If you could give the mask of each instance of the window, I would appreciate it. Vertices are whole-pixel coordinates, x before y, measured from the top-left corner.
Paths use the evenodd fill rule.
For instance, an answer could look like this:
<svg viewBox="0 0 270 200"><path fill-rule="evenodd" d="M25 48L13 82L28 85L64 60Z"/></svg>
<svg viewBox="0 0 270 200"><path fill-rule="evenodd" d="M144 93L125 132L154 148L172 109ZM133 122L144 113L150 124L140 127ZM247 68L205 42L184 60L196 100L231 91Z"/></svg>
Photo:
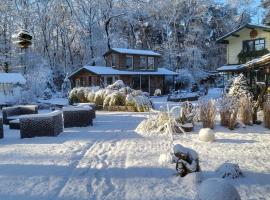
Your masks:
<svg viewBox="0 0 270 200"><path fill-rule="evenodd" d="M248 52L257 51L265 49L265 39L257 39L255 40L249 40L243 41L243 50L244 52Z"/></svg>
<svg viewBox="0 0 270 200"><path fill-rule="evenodd" d="M88 78L88 85L91 86L92 86L92 79L90 75Z"/></svg>
<svg viewBox="0 0 270 200"><path fill-rule="evenodd" d="M111 85L113 82L113 77L107 77L107 85Z"/></svg>
<svg viewBox="0 0 270 200"><path fill-rule="evenodd" d="M126 68L129 69L133 69L133 56L127 55L126 58Z"/></svg>
<svg viewBox="0 0 270 200"><path fill-rule="evenodd" d="M148 57L148 69L154 69L154 57Z"/></svg>
<svg viewBox="0 0 270 200"><path fill-rule="evenodd" d="M140 56L140 69L146 69L147 67L147 57L143 56Z"/></svg>
<svg viewBox="0 0 270 200"><path fill-rule="evenodd" d="M114 66L116 66L116 54L112 54L111 63L112 68Z"/></svg>

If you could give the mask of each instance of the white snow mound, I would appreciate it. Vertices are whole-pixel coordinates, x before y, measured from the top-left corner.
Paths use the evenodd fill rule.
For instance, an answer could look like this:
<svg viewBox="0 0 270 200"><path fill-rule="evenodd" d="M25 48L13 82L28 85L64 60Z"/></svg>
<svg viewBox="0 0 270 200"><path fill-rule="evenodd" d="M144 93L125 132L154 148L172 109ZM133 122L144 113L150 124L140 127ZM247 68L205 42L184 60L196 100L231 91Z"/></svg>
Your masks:
<svg viewBox="0 0 270 200"><path fill-rule="evenodd" d="M241 199L236 189L227 181L221 178L211 178L206 180L201 183L198 189L198 199L201 200L241 200Z"/></svg>
<svg viewBox="0 0 270 200"><path fill-rule="evenodd" d="M212 130L209 128L202 128L199 132L199 138L201 141L208 142L213 142L215 139L215 135L213 131L214 130Z"/></svg>

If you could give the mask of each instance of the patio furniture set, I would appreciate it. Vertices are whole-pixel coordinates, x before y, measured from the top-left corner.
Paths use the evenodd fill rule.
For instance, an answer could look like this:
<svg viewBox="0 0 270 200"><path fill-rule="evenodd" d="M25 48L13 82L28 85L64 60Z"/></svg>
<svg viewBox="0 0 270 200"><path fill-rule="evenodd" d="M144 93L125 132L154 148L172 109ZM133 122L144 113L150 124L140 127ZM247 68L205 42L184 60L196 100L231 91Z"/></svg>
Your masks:
<svg viewBox="0 0 270 200"><path fill-rule="evenodd" d="M96 117L95 112L95 105L87 105L83 104L85 105L80 105L64 107L60 110L56 110L49 113L44 113L38 114L38 105L21 105L3 108L2 111L3 118L0 118L0 138L4 138L3 129L3 124L8 125L10 129L16 129L20 130L20 134L21 138L29 138L39 136L56 136L62 132L64 128L73 127L84 127L89 125L93 126L93 119Z"/></svg>

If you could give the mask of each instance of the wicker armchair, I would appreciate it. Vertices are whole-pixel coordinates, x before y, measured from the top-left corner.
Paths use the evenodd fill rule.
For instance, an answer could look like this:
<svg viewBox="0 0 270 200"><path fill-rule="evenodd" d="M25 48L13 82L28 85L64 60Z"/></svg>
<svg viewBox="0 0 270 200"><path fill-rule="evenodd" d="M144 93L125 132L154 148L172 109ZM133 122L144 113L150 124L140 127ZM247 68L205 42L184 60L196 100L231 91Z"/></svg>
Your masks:
<svg viewBox="0 0 270 200"><path fill-rule="evenodd" d="M5 107L2 109L3 117L3 123L8 125L10 120L14 120L15 116L25 115L30 114L37 114L38 112L38 106L36 105L17 105L19 106Z"/></svg>
<svg viewBox="0 0 270 200"><path fill-rule="evenodd" d="M39 136L56 136L62 132L63 132L63 119L62 112L60 111L54 111L54 112L43 114L38 114L26 115L20 118L20 130L21 138L29 138Z"/></svg>
<svg viewBox="0 0 270 200"><path fill-rule="evenodd" d="M4 119L0 118L0 138L3 138L4 137L3 128L3 120Z"/></svg>
<svg viewBox="0 0 270 200"><path fill-rule="evenodd" d="M93 113L94 113L92 108L88 106L69 106L71 107L67 107L63 108L64 127L82 127L89 126L89 125L93 126L93 121L94 117Z"/></svg>
<svg viewBox="0 0 270 200"><path fill-rule="evenodd" d="M91 116L92 114L94 120L96 117L96 112L95 114L96 110L96 105L93 103L76 103L78 104L74 104L74 106L82 107L86 106L90 106L92 109Z"/></svg>

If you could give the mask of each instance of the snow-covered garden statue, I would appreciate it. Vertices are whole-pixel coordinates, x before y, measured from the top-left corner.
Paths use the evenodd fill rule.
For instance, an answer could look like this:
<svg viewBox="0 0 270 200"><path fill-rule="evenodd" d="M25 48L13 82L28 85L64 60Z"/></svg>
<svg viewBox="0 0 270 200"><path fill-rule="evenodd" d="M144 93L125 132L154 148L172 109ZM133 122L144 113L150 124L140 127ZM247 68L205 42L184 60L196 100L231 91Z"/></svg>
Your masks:
<svg viewBox="0 0 270 200"><path fill-rule="evenodd" d="M177 145L174 145L173 150L174 154L173 161L176 162L176 170L179 176L183 177L188 174L191 173L200 171L199 162L199 158L197 153L193 150L185 147L179 144L175 144Z"/></svg>

